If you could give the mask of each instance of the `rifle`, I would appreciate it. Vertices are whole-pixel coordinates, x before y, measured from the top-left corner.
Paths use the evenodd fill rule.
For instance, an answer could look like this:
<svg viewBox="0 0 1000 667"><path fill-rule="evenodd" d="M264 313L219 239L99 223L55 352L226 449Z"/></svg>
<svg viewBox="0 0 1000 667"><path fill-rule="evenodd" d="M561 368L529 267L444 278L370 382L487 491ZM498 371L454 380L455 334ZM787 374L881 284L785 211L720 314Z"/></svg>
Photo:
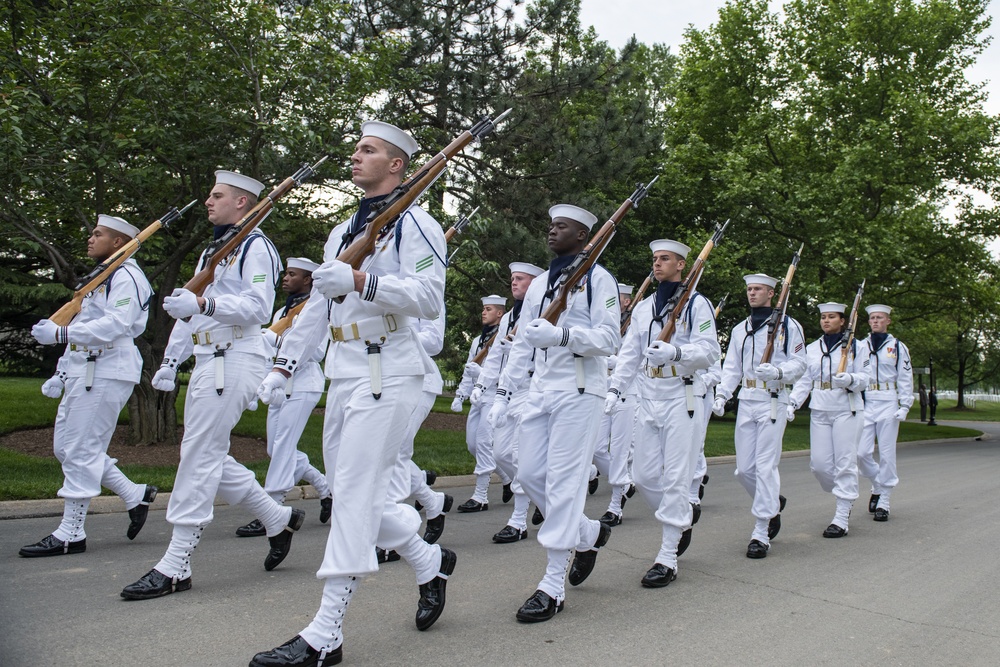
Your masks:
<svg viewBox="0 0 1000 667"><path fill-rule="evenodd" d="M295 302L285 315L271 325L269 330L279 336L283 334L292 324L295 317L302 311L309 299L308 295Z"/></svg>
<svg viewBox="0 0 1000 667"><path fill-rule="evenodd" d="M860 304L864 289L866 279L863 280L857 291L848 322L848 326L843 335L841 344L843 347L840 361L838 367L838 373L845 373L849 359L851 348L855 338L855 331ZM856 414L854 402L854 393L848 390L849 402L851 408L852 416Z"/></svg>
<svg viewBox="0 0 1000 667"><path fill-rule="evenodd" d="M463 233L464 229L469 225L471 218L475 216L480 207L476 207L468 216L460 216L458 220L445 233L445 239L446 243L450 243L455 236Z"/></svg>
<svg viewBox="0 0 1000 667"><path fill-rule="evenodd" d="M714 314L715 318L718 318L728 298L729 293L725 294L716 306Z"/></svg>
<svg viewBox="0 0 1000 667"><path fill-rule="evenodd" d="M163 216L149 225L120 249L116 254L97 265L92 271L82 278L76 287L72 299L49 318L53 322L59 326L67 326L80 311L82 306L82 302L86 295L93 291L127 260L138 251L142 244L157 231L162 228L167 228L195 204L198 200L193 200L182 209L172 208Z"/></svg>
<svg viewBox="0 0 1000 667"><path fill-rule="evenodd" d="M706 261L712 250L721 240L730 221L728 218L721 227L717 226L711 238L705 245L684 280L677 288L674 294L664 307L664 312L668 313L666 321L658 335L657 340L668 343L676 330L677 322L682 315L683 311L695 290L703 272Z"/></svg>
<svg viewBox="0 0 1000 667"><path fill-rule="evenodd" d="M780 326L784 319L786 313L790 288L804 246L804 242L794 255L783 282L777 306L773 309L768 321L768 328L767 341L759 364L769 363L773 357L775 342ZM775 424L777 417L777 400L778 390L773 388L770 392L771 398L771 422Z"/></svg>
<svg viewBox="0 0 1000 667"><path fill-rule="evenodd" d="M627 330L631 320L632 313L637 303L642 300L646 291L652 283L654 276L651 271L641 285L639 289L627 308L622 312L620 333L623 337Z"/></svg>
<svg viewBox="0 0 1000 667"><path fill-rule="evenodd" d="M203 267L182 287L200 297L206 288L214 282L214 273L216 266L238 248L243 241L266 219L273 209L275 203L294 188L315 175L316 171L329 156L325 156L311 166L304 163L293 175L287 178L262 199L235 225L217 240L212 242L206 250Z"/></svg>
<svg viewBox="0 0 1000 667"><path fill-rule="evenodd" d="M338 255L337 259L352 266L355 270L359 270L365 258L374 252L376 244L382 233L400 217L420 196L424 194L443 172L448 162L463 150L473 140L480 141L494 131L498 123L510 113L512 109L508 109L492 120L485 116L470 129L464 131L440 152L433 157L408 179L390 193L384 200L373 205L363 231Z"/></svg>

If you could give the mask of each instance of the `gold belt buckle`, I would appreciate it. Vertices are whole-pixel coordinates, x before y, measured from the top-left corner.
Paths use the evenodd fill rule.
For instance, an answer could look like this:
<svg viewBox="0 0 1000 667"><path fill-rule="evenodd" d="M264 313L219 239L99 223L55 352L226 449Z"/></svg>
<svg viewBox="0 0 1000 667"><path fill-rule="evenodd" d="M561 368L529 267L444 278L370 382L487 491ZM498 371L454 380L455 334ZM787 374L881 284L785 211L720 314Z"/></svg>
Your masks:
<svg viewBox="0 0 1000 667"><path fill-rule="evenodd" d="M393 314L389 314L384 316L384 320L386 325L386 332L391 333L397 331L398 327L397 323Z"/></svg>
<svg viewBox="0 0 1000 667"><path fill-rule="evenodd" d="M332 340L335 342L344 342L343 331L342 327L335 327L331 326L330 328Z"/></svg>
<svg viewBox="0 0 1000 667"><path fill-rule="evenodd" d="M662 367L656 367L654 368L649 368L648 373L650 378L660 378L664 377Z"/></svg>
<svg viewBox="0 0 1000 667"><path fill-rule="evenodd" d="M828 390L828 389L832 389L832 384L833 383L824 381L825 382L821 382L821 389Z"/></svg>

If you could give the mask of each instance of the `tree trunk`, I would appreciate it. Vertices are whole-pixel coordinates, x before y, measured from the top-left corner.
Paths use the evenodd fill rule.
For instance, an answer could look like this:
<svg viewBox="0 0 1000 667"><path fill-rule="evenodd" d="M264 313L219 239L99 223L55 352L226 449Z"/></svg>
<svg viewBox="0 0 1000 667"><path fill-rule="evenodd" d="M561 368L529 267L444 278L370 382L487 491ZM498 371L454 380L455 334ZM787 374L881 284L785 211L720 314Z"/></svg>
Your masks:
<svg viewBox="0 0 1000 667"><path fill-rule="evenodd" d="M959 358L957 374L957 402L956 409L959 410L965 409L964 397L966 366L966 360L964 355Z"/></svg>
<svg viewBox="0 0 1000 667"><path fill-rule="evenodd" d="M143 337L136 338L136 344L143 358L143 370L140 383L136 386L128 402L129 425L126 443L133 446L146 446L156 444L176 445L178 441L177 417L176 406L177 391L163 392L153 389L151 382L152 375L158 367L153 360L152 347Z"/></svg>

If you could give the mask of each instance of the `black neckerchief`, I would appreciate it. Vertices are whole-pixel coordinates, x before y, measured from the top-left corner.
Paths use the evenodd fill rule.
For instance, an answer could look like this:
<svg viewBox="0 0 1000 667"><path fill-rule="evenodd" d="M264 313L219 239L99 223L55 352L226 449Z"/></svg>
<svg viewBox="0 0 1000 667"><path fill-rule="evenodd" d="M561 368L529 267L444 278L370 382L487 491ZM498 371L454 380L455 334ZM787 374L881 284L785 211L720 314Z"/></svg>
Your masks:
<svg viewBox="0 0 1000 667"><path fill-rule="evenodd" d="M663 311L667 303L674 295L680 283L679 281L665 281L659 283L655 294L653 319L660 323L666 315Z"/></svg>
<svg viewBox="0 0 1000 667"><path fill-rule="evenodd" d="M752 307L750 318L752 331L755 332L767 322L773 311L772 306L768 306L764 307Z"/></svg>
<svg viewBox="0 0 1000 667"><path fill-rule="evenodd" d="M519 300L515 300L512 308L510 312L510 316L508 322L508 329L507 334L516 325L521 309L523 305L523 299Z"/></svg>
<svg viewBox="0 0 1000 667"><path fill-rule="evenodd" d="M573 262L577 255L575 253L556 257L552 259L549 266L548 285L550 289L555 286L563 269L567 267Z"/></svg>
<svg viewBox="0 0 1000 667"><path fill-rule="evenodd" d="M362 198L359 203L359 207L350 224L347 231L342 237L342 242L338 250L338 254L353 242L354 238L362 232L367 224L368 218L371 211L372 205L387 198L390 195L386 194L367 198Z"/></svg>
<svg viewBox="0 0 1000 667"><path fill-rule="evenodd" d="M231 229L235 226L233 225L219 225L217 226L213 226L213 241L217 241Z"/></svg>
<svg viewBox="0 0 1000 667"><path fill-rule="evenodd" d="M286 298L285 306L279 318L285 317L292 308L302 301L309 297L309 292L304 292L300 293L292 294Z"/></svg>
<svg viewBox="0 0 1000 667"><path fill-rule="evenodd" d="M871 335L871 340L873 348L876 352L884 345L887 339L889 333L876 333L872 332Z"/></svg>
<svg viewBox="0 0 1000 667"><path fill-rule="evenodd" d="M837 349L839 349L843 340L844 333L834 333L830 334L823 334L822 338L827 352L824 354L827 356Z"/></svg>
<svg viewBox="0 0 1000 667"><path fill-rule="evenodd" d="M497 332L499 324L495 325L484 325L480 336L477 348L477 353L482 350L485 345L493 336Z"/></svg>

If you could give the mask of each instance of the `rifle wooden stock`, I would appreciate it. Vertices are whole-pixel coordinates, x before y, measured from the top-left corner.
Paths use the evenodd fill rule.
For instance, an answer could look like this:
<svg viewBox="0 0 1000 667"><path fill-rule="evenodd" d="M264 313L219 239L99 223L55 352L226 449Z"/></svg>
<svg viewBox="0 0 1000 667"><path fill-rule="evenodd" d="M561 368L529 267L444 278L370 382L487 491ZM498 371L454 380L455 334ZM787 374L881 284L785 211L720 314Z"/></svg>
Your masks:
<svg viewBox="0 0 1000 667"><path fill-rule="evenodd" d="M624 336L630 324L632 313L637 303L642 300L646 291L652 283L654 276L652 271L646 278L641 285L635 296L630 303L622 315L622 323L620 329L621 336Z"/></svg>
<svg viewBox="0 0 1000 667"><path fill-rule="evenodd" d="M791 284L804 246L804 243L795 254L788 268L781 290L778 303L774 309L769 326L767 340L761 359L760 364L769 363L773 357L774 345L786 311ZM778 314L776 319L774 314Z"/></svg>
<svg viewBox="0 0 1000 667"><path fill-rule="evenodd" d="M81 310L83 299L101 284L126 261L134 255L145 241L162 228L167 227L191 207L196 201L192 201L180 211L175 207L166 214L152 223L142 230L113 256L98 266L75 292L71 300L54 313L49 319L59 326L67 326Z"/></svg>
<svg viewBox="0 0 1000 667"><path fill-rule="evenodd" d="M853 304L849 320L848 327L844 337L842 352L838 367L838 374L846 372L850 354L850 349L854 340L857 320L860 304L863 294L865 282L864 279L861 285L860 285Z"/></svg>
<svg viewBox="0 0 1000 667"><path fill-rule="evenodd" d="M277 335L282 335L292 324L295 317L302 311L309 299L307 297L293 307L282 317L269 327L269 330Z"/></svg>

